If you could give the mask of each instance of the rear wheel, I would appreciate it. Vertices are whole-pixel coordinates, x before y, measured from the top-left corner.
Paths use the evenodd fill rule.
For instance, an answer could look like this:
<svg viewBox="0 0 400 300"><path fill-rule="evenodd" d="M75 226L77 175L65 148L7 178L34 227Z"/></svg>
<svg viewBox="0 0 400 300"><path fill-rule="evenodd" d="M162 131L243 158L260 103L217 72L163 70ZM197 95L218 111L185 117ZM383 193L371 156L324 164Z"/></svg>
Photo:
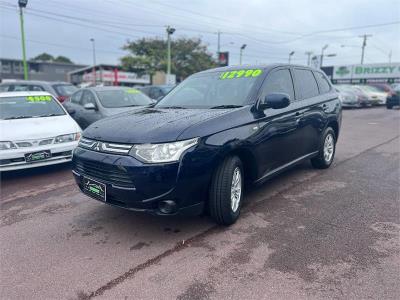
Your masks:
<svg viewBox="0 0 400 300"><path fill-rule="evenodd" d="M321 141L318 155L310 160L314 168L322 169L329 168L333 161L335 153L336 147L336 138L334 130L330 127L328 127L323 133Z"/></svg>
<svg viewBox="0 0 400 300"><path fill-rule="evenodd" d="M230 225L236 222L240 214L243 195L243 169L241 161L237 156L232 156L225 159L222 164L218 167L213 176L210 188L209 197L209 206L210 214L216 223L224 225Z"/></svg>
<svg viewBox="0 0 400 300"><path fill-rule="evenodd" d="M392 109L394 107L392 105L388 104L386 104L387 109Z"/></svg>

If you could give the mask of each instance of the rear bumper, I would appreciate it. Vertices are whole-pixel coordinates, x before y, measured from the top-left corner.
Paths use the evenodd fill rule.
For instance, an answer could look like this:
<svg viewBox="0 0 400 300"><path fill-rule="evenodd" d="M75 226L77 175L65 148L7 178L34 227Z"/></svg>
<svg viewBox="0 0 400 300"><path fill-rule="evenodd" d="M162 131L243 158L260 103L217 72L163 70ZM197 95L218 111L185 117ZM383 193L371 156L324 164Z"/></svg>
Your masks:
<svg viewBox="0 0 400 300"><path fill-rule="evenodd" d="M203 211L207 194L211 171L196 168L197 162L194 153L188 151L180 162L164 164L144 164L129 155L119 155L96 152L78 147L74 152L73 161L73 172L76 183L83 193L83 177L90 178L106 185L106 199L103 203L134 211L146 212L157 215L197 215ZM173 209L167 213L160 208L165 201L173 202ZM196 164L192 164L194 159Z"/></svg>

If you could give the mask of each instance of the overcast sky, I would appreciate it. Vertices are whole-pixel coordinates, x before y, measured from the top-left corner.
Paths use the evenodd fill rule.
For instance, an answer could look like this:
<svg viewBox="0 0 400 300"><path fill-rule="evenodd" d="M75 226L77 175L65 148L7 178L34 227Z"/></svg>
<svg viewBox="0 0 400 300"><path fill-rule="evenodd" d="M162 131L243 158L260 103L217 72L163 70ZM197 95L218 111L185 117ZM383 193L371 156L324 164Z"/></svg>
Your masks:
<svg viewBox="0 0 400 300"><path fill-rule="evenodd" d="M254 0L193 0L189 1L133 0L28 0L25 16L25 22L27 46L27 57L31 58L42 52L66 56L76 63L92 64L92 54L90 38L95 38L97 63L116 64L125 53L121 48L127 40L134 40L141 37L153 37L166 38L165 25L171 25L177 29L173 37L200 37L208 47L209 52L215 54L217 50L217 31L221 31L221 50L230 51L230 65L239 63L239 49L242 44L247 44L243 59L245 64L279 62L287 62L289 52L295 51L292 62L306 64L307 58L304 52L311 51L319 55L323 46L329 44L324 54L336 54L336 57L324 58L324 65L360 63L362 39L358 36L365 34L373 34L368 40L365 55L365 63L380 63L389 61L389 52L392 51L392 62L400 62L400 24L376 26L372 25L400 22L400 0ZM17 0L0 0L0 58L21 58L21 44Z"/></svg>

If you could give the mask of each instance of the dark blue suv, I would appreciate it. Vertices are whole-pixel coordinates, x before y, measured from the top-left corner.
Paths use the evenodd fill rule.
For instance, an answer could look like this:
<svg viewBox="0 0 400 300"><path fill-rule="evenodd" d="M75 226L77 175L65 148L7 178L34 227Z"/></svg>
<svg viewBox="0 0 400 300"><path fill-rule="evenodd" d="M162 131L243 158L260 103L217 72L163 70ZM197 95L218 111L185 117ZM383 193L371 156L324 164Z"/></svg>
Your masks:
<svg viewBox="0 0 400 300"><path fill-rule="evenodd" d="M98 121L86 129L73 156L73 171L77 184L84 193L105 203L131 210L147 212L159 215L192 214L209 213L218 224L233 224L239 216L243 198L245 183L261 183L284 170L306 159L310 159L315 168L328 168L333 160L341 122L341 106L336 92L323 72L302 66L274 64L263 66L241 66L212 69L190 76L155 105L117 115Z"/></svg>

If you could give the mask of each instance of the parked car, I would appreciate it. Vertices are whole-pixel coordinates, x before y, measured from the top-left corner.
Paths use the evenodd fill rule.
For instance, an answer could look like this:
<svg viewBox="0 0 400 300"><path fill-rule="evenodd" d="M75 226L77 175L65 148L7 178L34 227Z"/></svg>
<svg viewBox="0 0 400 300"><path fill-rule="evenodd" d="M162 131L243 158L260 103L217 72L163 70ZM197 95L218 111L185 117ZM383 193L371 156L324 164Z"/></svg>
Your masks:
<svg viewBox="0 0 400 300"><path fill-rule="evenodd" d="M339 93L339 97L342 104L342 107L352 108L353 107L364 107L372 104L371 103L371 102L365 92L364 92L356 87L349 85L335 85L335 87Z"/></svg>
<svg viewBox="0 0 400 300"><path fill-rule="evenodd" d="M395 106L399 106L400 104L400 85L395 88L394 93L391 94L387 97L386 106L388 109L392 109Z"/></svg>
<svg viewBox="0 0 400 300"><path fill-rule="evenodd" d="M243 199L244 181L258 184L309 158L315 168L328 168L334 159L336 142L340 133L341 115L341 105L336 92L323 72L306 67L283 64L274 64L265 66L228 67L208 70L190 76L153 107L140 109L104 119L88 127L84 132L73 158L73 175L82 192L104 203L132 210L152 213L158 215L197 214L207 210L218 224L232 224L238 219Z"/></svg>
<svg viewBox="0 0 400 300"><path fill-rule="evenodd" d="M385 105L387 96L386 92L383 92L376 88L376 87L365 85L357 85L356 87L362 90L368 97L372 105Z"/></svg>
<svg viewBox="0 0 400 300"><path fill-rule="evenodd" d="M62 106L50 93L44 92L10 92L8 93L0 93L0 122L1 130L0 153L0 171L8 171L36 167L55 164L71 161L73 149L77 146L81 133L81 129L74 120L70 117Z"/></svg>
<svg viewBox="0 0 400 300"><path fill-rule="evenodd" d="M57 82L35 81L27 81L21 80L23 81L18 81L8 82L0 84L0 92L35 91L45 91L55 96L61 103L67 99L73 93L78 90L75 86L69 83L65 82Z"/></svg>
<svg viewBox="0 0 400 300"><path fill-rule="evenodd" d="M68 100L64 102L64 106L70 114L83 129L84 129L91 124L103 118L120 113L131 110L138 107L147 106L155 102L137 89L121 87L90 87L75 92Z"/></svg>
<svg viewBox="0 0 400 300"><path fill-rule="evenodd" d="M159 100L169 93L175 86L176 85L152 85L150 86L146 86L138 88L141 90L141 91L152 99L157 100Z"/></svg>
<svg viewBox="0 0 400 300"><path fill-rule="evenodd" d="M392 94L395 94L394 88L389 84L383 83L373 83L368 85L371 86L377 89L382 92L386 93L386 96L388 96Z"/></svg>

